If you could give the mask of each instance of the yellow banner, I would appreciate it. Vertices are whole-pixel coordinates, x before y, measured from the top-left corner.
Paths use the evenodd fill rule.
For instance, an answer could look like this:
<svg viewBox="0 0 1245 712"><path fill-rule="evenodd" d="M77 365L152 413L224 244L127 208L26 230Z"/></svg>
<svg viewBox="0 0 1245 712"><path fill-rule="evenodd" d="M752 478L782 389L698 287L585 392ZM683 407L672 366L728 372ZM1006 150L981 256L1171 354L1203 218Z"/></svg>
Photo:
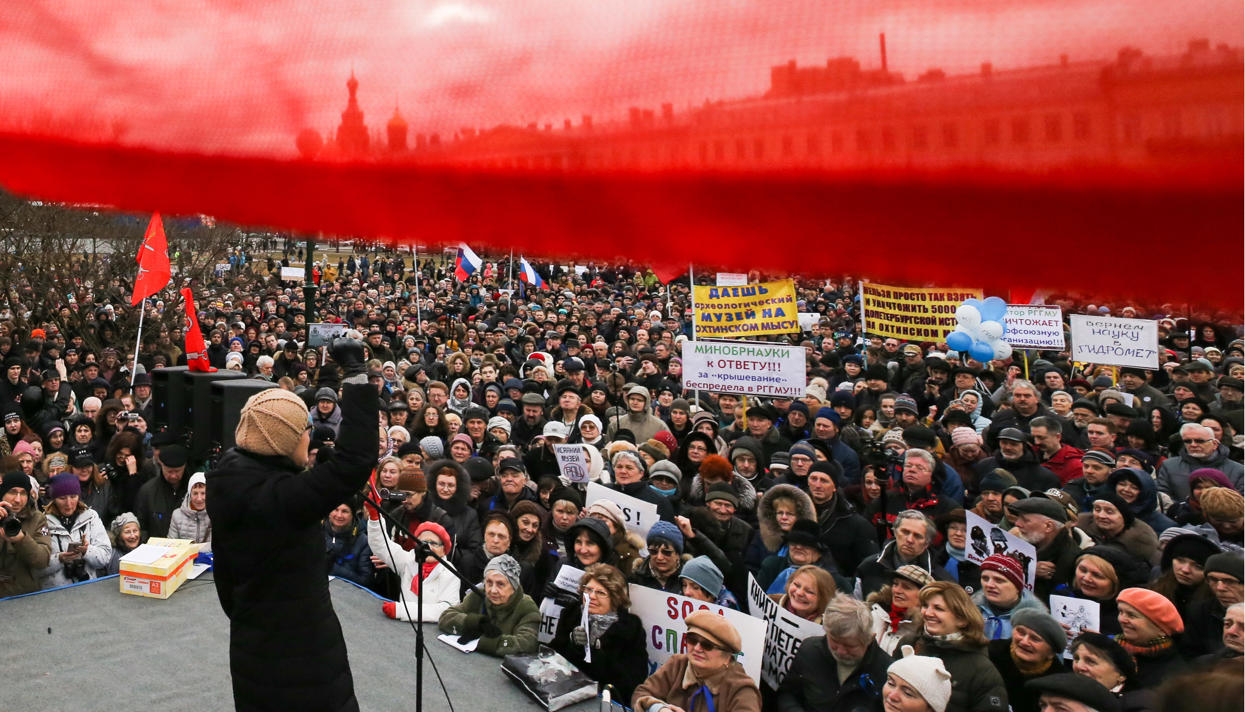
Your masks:
<svg viewBox="0 0 1245 712"><path fill-rule="evenodd" d="M862 306L865 334L911 341L943 341L956 326L955 312L964 300L971 298L982 299L982 290L954 288L915 288L892 286L867 282L862 285Z"/></svg>
<svg viewBox="0 0 1245 712"><path fill-rule="evenodd" d="M694 286L696 338L746 338L754 336L799 332L796 297L794 283L791 279L734 286Z"/></svg>

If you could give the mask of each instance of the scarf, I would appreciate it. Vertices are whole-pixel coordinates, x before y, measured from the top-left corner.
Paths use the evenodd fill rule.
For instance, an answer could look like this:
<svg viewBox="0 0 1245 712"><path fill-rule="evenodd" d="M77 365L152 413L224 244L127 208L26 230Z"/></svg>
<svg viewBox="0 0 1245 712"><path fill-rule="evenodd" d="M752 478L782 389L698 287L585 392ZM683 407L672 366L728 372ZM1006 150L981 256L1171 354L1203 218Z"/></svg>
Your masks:
<svg viewBox="0 0 1245 712"><path fill-rule="evenodd" d="M591 641L599 643L600 639L609 628L616 623L619 617L617 612L602 614L589 614L589 636Z"/></svg>
<svg viewBox="0 0 1245 712"><path fill-rule="evenodd" d="M1157 656L1172 649L1174 645L1173 639L1169 636L1160 636L1144 643L1133 643L1128 641L1121 635L1116 638L1116 641L1128 652L1137 658L1149 656L1150 657Z"/></svg>
<svg viewBox="0 0 1245 712"><path fill-rule="evenodd" d="M951 545L949 541L945 545L945 550L951 558L957 561L966 561L966 552L964 548L956 548Z"/></svg>
<svg viewBox="0 0 1245 712"><path fill-rule="evenodd" d="M900 611L896 609L892 603L889 609L890 627L890 632L894 633L897 632L899 625L909 620L907 617L907 611Z"/></svg>
<svg viewBox="0 0 1245 712"><path fill-rule="evenodd" d="M439 562L433 561L431 562L425 562L421 565L422 569L422 577L425 581L429 577ZM417 595L420 593L419 588L420 577L412 578L411 587L411 592Z"/></svg>
<svg viewBox="0 0 1245 712"><path fill-rule="evenodd" d="M1049 658L1042 662L1037 664L1026 663L1017 657L1014 641L1009 647L1009 653L1013 663L1021 674L1025 677L1035 677L1044 674L1050 669L1054 662L1054 657Z"/></svg>

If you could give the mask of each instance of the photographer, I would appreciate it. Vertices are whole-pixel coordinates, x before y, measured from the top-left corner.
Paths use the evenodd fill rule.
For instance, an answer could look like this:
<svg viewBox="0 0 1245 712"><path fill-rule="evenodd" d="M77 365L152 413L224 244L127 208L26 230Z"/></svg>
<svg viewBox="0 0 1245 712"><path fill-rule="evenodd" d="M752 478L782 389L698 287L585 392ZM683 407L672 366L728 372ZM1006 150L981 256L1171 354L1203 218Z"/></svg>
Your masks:
<svg viewBox="0 0 1245 712"><path fill-rule="evenodd" d="M324 545L320 524L323 517L363 487L375 463L378 444L378 406L375 388L367 383L361 343L343 338L333 343L332 356L345 374L341 404L343 416L332 459L305 471L311 434L306 403L289 391L275 387L253 395L242 409L235 433L236 446L223 454L218 465L208 475L208 511L214 526L215 582L222 608L230 620L230 664L236 709L358 709L345 643L331 600L324 570Z"/></svg>
<svg viewBox="0 0 1245 712"><path fill-rule="evenodd" d="M52 554L45 514L37 510L31 496L31 479L20 472L10 472L5 474L0 482L0 598L39 591L37 576L38 571L48 566Z"/></svg>
<svg viewBox="0 0 1245 712"><path fill-rule="evenodd" d="M51 554L48 566L39 572L41 589L48 589L96 578L106 571L112 556L112 546L103 523L97 512L80 501L81 489L79 481L72 472L56 474L49 480L48 493L51 503L44 509L51 545Z"/></svg>

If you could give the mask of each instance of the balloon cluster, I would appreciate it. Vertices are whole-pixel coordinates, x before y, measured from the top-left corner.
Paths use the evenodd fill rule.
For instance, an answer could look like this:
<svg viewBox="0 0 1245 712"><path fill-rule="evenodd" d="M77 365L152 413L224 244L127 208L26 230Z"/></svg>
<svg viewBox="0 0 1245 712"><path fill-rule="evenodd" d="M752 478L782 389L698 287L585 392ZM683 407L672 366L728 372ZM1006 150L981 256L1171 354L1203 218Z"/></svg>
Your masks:
<svg viewBox="0 0 1245 712"><path fill-rule="evenodd" d="M984 300L968 299L959 306L956 311L957 327L947 336L946 343L950 349L966 353L979 362L986 363L995 359L1005 359L1011 356L1012 348L1003 338L1006 333L1006 327L1004 321L1007 306L1005 301L998 297L989 297Z"/></svg>

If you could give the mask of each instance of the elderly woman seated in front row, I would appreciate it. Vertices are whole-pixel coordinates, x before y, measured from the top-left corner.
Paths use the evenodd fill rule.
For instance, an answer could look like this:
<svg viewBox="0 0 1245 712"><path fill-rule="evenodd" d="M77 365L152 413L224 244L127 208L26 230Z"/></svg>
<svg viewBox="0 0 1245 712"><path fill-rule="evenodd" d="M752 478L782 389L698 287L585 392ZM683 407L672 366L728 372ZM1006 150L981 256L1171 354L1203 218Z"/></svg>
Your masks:
<svg viewBox="0 0 1245 712"><path fill-rule="evenodd" d="M514 654L529 654L537 651L537 638L541 615L533 600L523 592L520 581L521 568L516 559L505 553L490 560L484 569L483 598L473 590L458 604L446 610L440 617L438 625L442 632L460 636L460 641L465 643L478 639L477 651L498 657Z"/></svg>
<svg viewBox="0 0 1245 712"><path fill-rule="evenodd" d="M735 658L741 650L741 638L734 626L720 615L702 609L685 618L687 630L684 641L687 652L673 655L651 676L638 687L632 699L632 708L638 712L709 712L715 710L738 712L759 712L761 705L759 688Z"/></svg>

